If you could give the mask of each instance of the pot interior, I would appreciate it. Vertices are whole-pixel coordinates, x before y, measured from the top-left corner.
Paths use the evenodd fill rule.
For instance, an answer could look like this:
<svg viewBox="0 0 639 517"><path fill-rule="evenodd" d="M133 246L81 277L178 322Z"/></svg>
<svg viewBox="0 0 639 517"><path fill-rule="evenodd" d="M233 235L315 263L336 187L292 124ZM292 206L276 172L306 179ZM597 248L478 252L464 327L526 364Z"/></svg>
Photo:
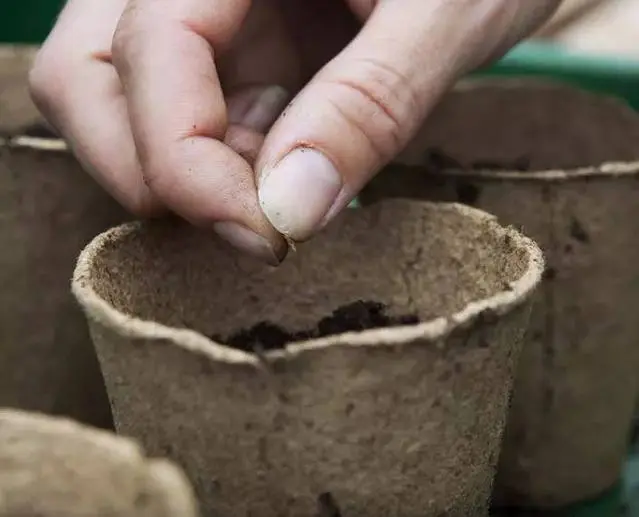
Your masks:
<svg viewBox="0 0 639 517"><path fill-rule="evenodd" d="M595 166L611 162L631 162L639 159L639 115L620 101L586 92L564 85L519 79L511 80L469 82L447 95L434 110L421 130L398 161L411 165L432 165L435 169L450 168L520 171L567 170Z"/></svg>
<svg viewBox="0 0 639 517"><path fill-rule="evenodd" d="M339 307L359 300L379 302L386 304L391 315L415 315L422 321L455 313L472 301L482 300L506 289L529 269L529 250L515 233L502 227L483 213L454 205L392 200L359 210L348 210L320 236L291 253L282 265L276 268L265 266L236 252L208 232L179 222L143 224L132 231L116 232L97 246L88 274L90 288L120 312L173 327L188 328L222 341L233 332L267 321L294 332L308 329Z"/></svg>

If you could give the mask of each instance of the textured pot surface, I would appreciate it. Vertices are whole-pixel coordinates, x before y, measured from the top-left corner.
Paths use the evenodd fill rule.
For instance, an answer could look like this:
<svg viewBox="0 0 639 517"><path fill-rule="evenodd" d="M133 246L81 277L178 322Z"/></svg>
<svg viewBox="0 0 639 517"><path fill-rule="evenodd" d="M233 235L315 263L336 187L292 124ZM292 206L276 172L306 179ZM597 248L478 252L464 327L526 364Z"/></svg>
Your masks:
<svg viewBox="0 0 639 517"><path fill-rule="evenodd" d="M499 220L522 229L540 244L547 259L548 269L541 298L532 315L530 342L523 353L495 493L496 504L545 507L560 506L599 495L618 480L627 448L627 437L639 381L639 321L635 315L639 299L639 248L634 221L639 220L639 116L618 102L560 86L526 81L480 82L465 84L444 100L398 163L380 174L360 197L363 204L394 197L462 201L498 215Z"/></svg>
<svg viewBox="0 0 639 517"><path fill-rule="evenodd" d="M132 441L84 426L72 421L19 411L0 409L0 517L31 516L52 517L196 517L197 509L193 492L183 472L166 460L150 460L144 457L139 447Z"/></svg>
<svg viewBox="0 0 639 517"><path fill-rule="evenodd" d="M70 293L69 282L77 255L85 244L98 233L125 220L126 215L81 168L65 149L62 141L17 139L0 144L0 286L0 405L69 416L84 422L102 427L113 427L106 391L84 319Z"/></svg>
<svg viewBox="0 0 639 517"><path fill-rule="evenodd" d="M28 73L37 52L37 46L11 45L0 45L0 137L5 133L11 133L34 123L39 123L42 119L28 93Z"/></svg>
<svg viewBox="0 0 639 517"><path fill-rule="evenodd" d="M304 245L278 268L269 268L237 254L211 235L177 223L123 226L99 236L81 253L72 288L87 315L111 399L118 431L141 439L148 450L171 457L183 465L195 485L207 514L222 516L300 517L330 514L333 503L346 515L385 517L486 515L513 373L532 298L544 265L537 247L514 231L502 228L489 215L458 205L390 201L366 210L349 211L319 237ZM424 323L356 332L302 342L256 356L212 341L205 336L224 336L266 320L292 331L308 328L341 305L362 299L385 303L395 314L416 313Z"/></svg>

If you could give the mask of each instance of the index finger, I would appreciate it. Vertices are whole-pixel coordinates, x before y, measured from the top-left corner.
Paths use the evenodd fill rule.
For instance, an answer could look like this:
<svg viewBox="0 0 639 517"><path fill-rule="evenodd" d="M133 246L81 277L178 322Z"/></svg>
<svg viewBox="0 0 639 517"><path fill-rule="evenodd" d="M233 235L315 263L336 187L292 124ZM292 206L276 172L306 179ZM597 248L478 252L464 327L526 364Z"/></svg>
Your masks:
<svg viewBox="0 0 639 517"><path fill-rule="evenodd" d="M113 40L113 59L124 88L135 142L145 179L154 194L169 208L194 224L211 226L222 230L221 234L250 251L273 255L278 262L286 253L286 244L279 233L268 223L259 206L253 172L249 164L222 142L227 128L226 106L215 64L215 54L225 47L239 30L250 6L250 0L129 0Z"/></svg>

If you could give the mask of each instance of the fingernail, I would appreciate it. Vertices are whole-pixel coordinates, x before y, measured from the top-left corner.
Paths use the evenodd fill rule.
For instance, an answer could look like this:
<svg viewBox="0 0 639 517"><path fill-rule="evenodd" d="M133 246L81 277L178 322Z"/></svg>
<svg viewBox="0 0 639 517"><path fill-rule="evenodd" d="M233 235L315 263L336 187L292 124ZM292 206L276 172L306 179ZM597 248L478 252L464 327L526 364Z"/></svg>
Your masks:
<svg viewBox="0 0 639 517"><path fill-rule="evenodd" d="M303 241L310 237L320 226L325 216L335 202L342 187L341 177L334 165L325 155L316 150L308 148L297 148L284 157L275 167L262 173L258 194L262 210L273 226L281 233L295 241Z"/></svg>
<svg viewBox="0 0 639 517"><path fill-rule="evenodd" d="M277 253L266 239L249 229L235 222L219 222L214 225L214 230L220 237L228 242L236 248L263 260L269 264L274 266L280 264L286 254L286 250Z"/></svg>
<svg viewBox="0 0 639 517"><path fill-rule="evenodd" d="M266 132L279 116L285 107L289 99L289 94L285 89L279 86L270 86L253 95L248 94L229 101L228 111L229 123L236 124L244 126L259 132Z"/></svg>

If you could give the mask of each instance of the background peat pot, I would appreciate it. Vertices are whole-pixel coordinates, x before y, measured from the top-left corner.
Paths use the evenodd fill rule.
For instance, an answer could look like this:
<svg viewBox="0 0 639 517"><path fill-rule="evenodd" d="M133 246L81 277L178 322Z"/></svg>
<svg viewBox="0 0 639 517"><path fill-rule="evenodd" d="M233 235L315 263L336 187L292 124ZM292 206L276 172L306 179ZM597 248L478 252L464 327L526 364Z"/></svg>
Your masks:
<svg viewBox="0 0 639 517"><path fill-rule="evenodd" d="M295 517L338 514L377 517L449 516L464 517L486 514L514 370L535 289L542 276L543 262L537 246L513 230L500 227L488 214L460 205L394 201L361 210L350 210L318 238L304 245L278 268L269 268L238 254L207 233L176 222L124 225L99 236L80 254L72 289L86 312L111 399L118 431L139 438L151 453L168 456L184 466L199 493L205 514L223 517ZM308 329L337 308L362 299L385 303L391 316L404 316L403 325L296 341L285 348L248 352L220 344L237 332L266 320L296 334Z"/></svg>
<svg viewBox="0 0 639 517"><path fill-rule="evenodd" d="M27 92L27 74L36 52L36 46L0 46L0 405L68 416L99 427L113 427L106 391L84 319L70 293L69 282L77 256L83 246L98 233L127 219L127 215L82 169L68 151L63 141L54 138L34 138L25 135L24 128L40 127L36 135L43 135L41 119Z"/></svg>
<svg viewBox="0 0 639 517"><path fill-rule="evenodd" d="M465 202L497 215L500 221L517 226L541 244L548 264L540 302L534 311L529 335L531 343L523 352L495 490L496 506L557 507L596 496L617 483L628 448L628 434L639 384L639 320L636 313L639 302L639 246L636 235L639 212L639 116L619 102L554 84L515 80L464 83L438 106L426 126L394 165L381 173L361 195L363 206L385 198L417 198Z"/></svg>
<svg viewBox="0 0 639 517"><path fill-rule="evenodd" d="M19 137L0 143L0 295L0 405L68 416L101 427L113 427L106 391L84 319L70 293L69 282L77 255L85 244L98 233L125 220L125 214L80 167L73 157L67 152L62 141Z"/></svg>
<svg viewBox="0 0 639 517"><path fill-rule="evenodd" d="M0 45L0 130L1 134L14 133L24 127L41 122L42 118L30 98L27 87L29 70L37 52L38 47L34 45Z"/></svg>
<svg viewBox="0 0 639 517"><path fill-rule="evenodd" d="M33 516L48 517L196 517L197 507L192 489L182 471L166 460L150 460L144 457L140 448L132 441L64 419L20 411L0 409L0 517Z"/></svg>

